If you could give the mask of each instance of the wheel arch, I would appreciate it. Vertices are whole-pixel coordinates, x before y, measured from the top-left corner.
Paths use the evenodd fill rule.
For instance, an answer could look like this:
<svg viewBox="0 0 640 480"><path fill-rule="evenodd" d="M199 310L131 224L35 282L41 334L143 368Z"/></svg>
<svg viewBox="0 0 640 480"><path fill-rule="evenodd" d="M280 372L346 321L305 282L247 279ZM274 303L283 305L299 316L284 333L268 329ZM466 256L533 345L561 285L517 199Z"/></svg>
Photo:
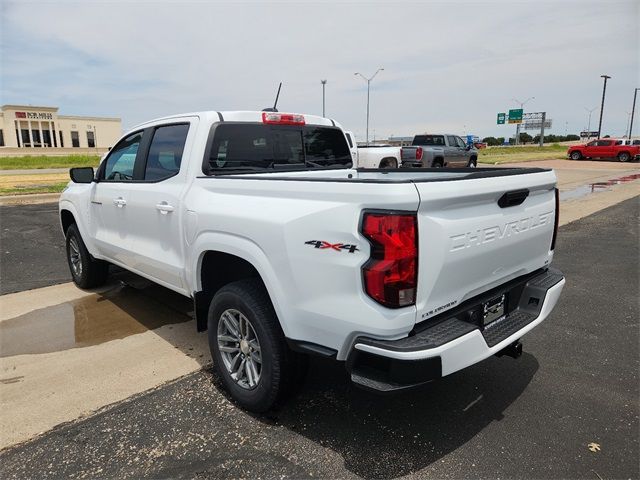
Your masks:
<svg viewBox="0 0 640 480"><path fill-rule="evenodd" d="M251 278L258 279L264 287L277 315L281 327L286 336L285 324L282 320L284 313L277 299L280 297L276 277L268 263L266 255L259 249L259 253L251 250L258 249L254 243L248 243L254 247L242 251L242 247L246 240L237 239L235 248L227 248L223 245L202 249L196 258L196 262L193 268L194 307L198 332L207 330L207 320L209 305L216 292L226 285L235 281Z"/></svg>
<svg viewBox="0 0 640 480"><path fill-rule="evenodd" d="M383 158L382 158L378 166L378 168L385 168L384 166L387 162L391 161L395 161L396 165L396 169L399 164L399 159L393 156L388 156Z"/></svg>

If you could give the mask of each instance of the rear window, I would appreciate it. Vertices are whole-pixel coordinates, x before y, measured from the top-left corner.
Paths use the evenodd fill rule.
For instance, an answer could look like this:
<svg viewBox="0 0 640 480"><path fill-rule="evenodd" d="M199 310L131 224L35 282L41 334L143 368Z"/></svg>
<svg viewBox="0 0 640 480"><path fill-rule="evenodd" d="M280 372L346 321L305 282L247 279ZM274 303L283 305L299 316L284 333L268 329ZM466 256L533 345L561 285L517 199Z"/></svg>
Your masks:
<svg viewBox="0 0 640 480"><path fill-rule="evenodd" d="M344 135L340 129L332 127L307 126L301 127L276 126L247 123L221 123L215 127L208 158L204 168L210 173L222 170L247 170L280 169L308 167L352 167L351 154Z"/></svg>
<svg viewBox="0 0 640 480"><path fill-rule="evenodd" d="M412 144L415 145L424 145L441 146L445 145L444 135L419 135L414 137Z"/></svg>

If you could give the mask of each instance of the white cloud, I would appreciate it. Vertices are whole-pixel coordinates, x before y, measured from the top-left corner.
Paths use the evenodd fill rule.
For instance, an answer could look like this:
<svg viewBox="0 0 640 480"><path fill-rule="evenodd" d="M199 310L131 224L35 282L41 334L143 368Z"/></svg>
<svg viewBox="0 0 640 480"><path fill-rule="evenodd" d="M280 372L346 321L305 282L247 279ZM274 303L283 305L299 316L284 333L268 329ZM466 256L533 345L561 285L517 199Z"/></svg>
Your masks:
<svg viewBox="0 0 640 480"><path fill-rule="evenodd" d="M121 115L126 127L155 116L191 110L259 109L271 104L279 80L284 82L280 105L282 109L313 113L321 112L321 78L327 78L327 114L364 137L366 85L354 72L370 75L380 66L386 67L372 83L371 126L377 136L413 134L420 131L441 129L464 133L509 135L514 128L495 126L496 112L515 107L510 98L537 97L528 106L532 110L546 110L554 120L554 132L564 133L565 121L570 132L581 130L586 124L585 106L592 108L600 103L602 73L612 75L607 94L604 130L618 136L625 130L633 92L639 82L638 2L485 2L230 2L4 2L2 15L3 102L59 105L66 113Z"/></svg>

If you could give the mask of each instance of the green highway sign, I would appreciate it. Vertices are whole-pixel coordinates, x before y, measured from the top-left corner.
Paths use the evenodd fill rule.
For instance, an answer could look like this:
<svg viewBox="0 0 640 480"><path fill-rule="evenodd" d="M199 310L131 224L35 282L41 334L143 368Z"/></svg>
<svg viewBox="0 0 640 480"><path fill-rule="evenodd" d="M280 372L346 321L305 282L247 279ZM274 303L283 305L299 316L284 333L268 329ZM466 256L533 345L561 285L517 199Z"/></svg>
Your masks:
<svg viewBox="0 0 640 480"><path fill-rule="evenodd" d="M508 122L510 124L518 124L522 123L523 117L523 109L511 109L510 111L509 109Z"/></svg>
<svg viewBox="0 0 640 480"><path fill-rule="evenodd" d="M505 124L505 120L506 114L504 113L498 113L497 116L497 124Z"/></svg>

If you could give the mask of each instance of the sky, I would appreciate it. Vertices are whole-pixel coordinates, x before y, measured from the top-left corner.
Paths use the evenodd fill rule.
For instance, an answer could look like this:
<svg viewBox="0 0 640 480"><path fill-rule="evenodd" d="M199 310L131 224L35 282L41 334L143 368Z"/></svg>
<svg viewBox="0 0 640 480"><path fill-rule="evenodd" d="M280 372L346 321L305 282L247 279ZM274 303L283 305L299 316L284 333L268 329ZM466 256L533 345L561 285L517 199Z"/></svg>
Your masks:
<svg viewBox="0 0 640 480"><path fill-rule="evenodd" d="M125 130L152 118L184 112L206 110L258 110L272 105L279 81L283 82L279 111L322 114L322 79L326 79L326 115L365 140L367 84L355 71L368 77L383 67L370 84L370 139L429 132L505 136L514 134L515 125L496 125L496 114L519 106L515 103L533 97L525 106L525 112L545 112L553 121L552 134L576 133L587 127L588 109L594 109L590 129L597 130L604 74L609 74L602 133L620 137L626 132L635 88L640 86L640 1L533 1L280 1L276 2L154 1L29 1L0 0L0 104L24 104L60 107L59 114L121 117ZM640 98L634 120L640 133Z"/></svg>

